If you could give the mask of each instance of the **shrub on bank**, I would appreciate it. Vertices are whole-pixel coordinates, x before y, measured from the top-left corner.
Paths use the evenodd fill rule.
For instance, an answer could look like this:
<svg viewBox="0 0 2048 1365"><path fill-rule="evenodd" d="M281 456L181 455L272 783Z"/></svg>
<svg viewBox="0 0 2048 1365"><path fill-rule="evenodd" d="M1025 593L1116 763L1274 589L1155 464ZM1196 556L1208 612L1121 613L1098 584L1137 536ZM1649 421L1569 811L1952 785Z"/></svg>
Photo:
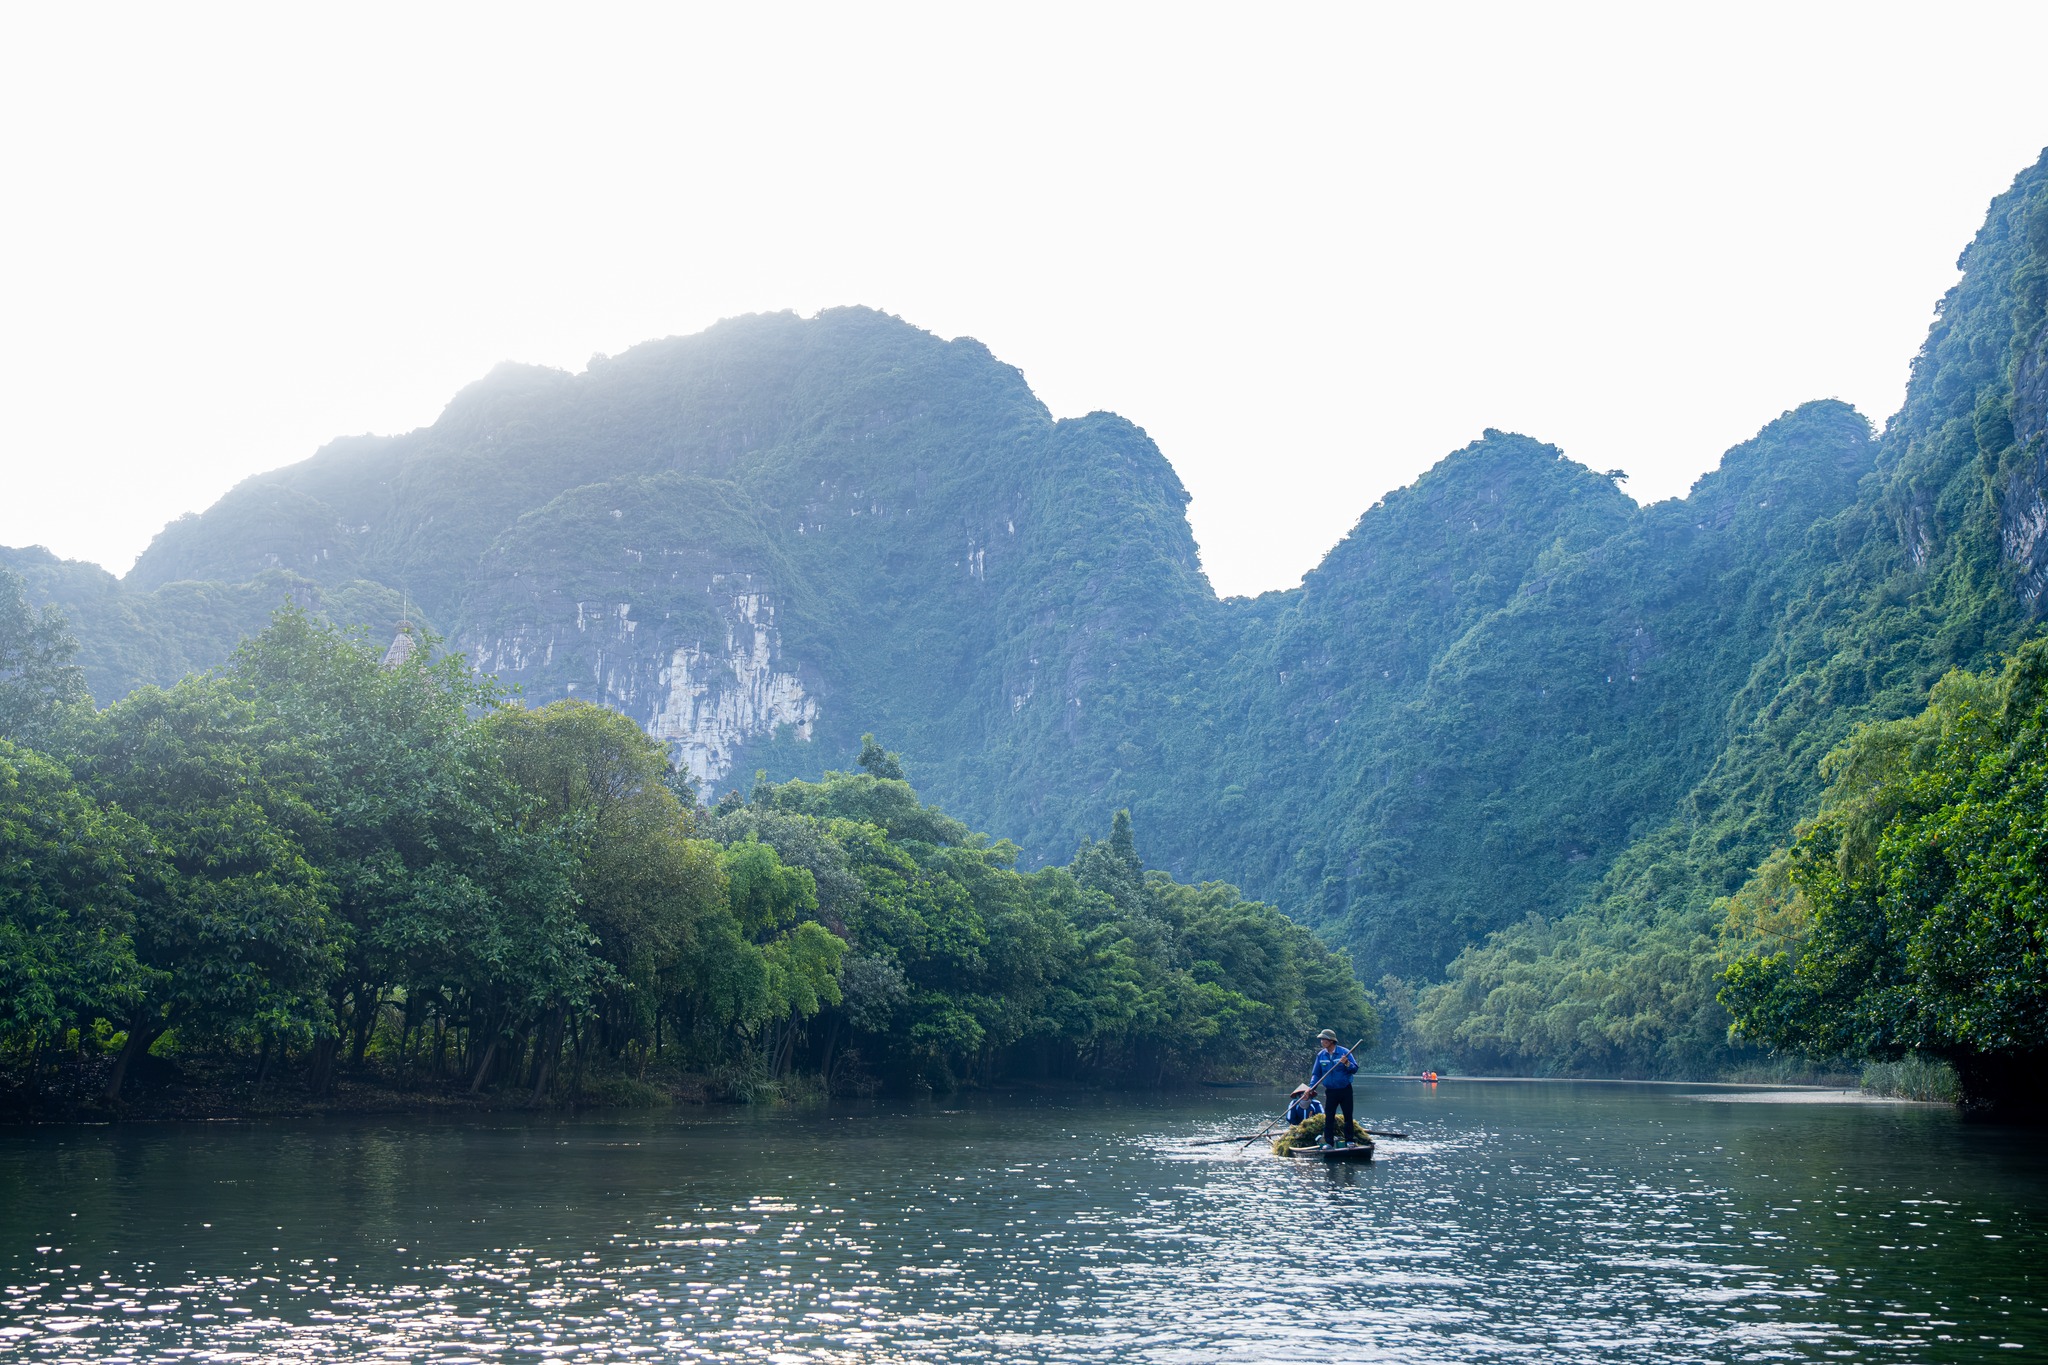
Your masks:
<svg viewBox="0 0 2048 1365"><path fill-rule="evenodd" d="M662 1108L674 1102L668 1093L652 1085L627 1076L606 1076L586 1079L575 1097L575 1102L579 1107L600 1108Z"/></svg>
<svg viewBox="0 0 2048 1365"><path fill-rule="evenodd" d="M1961 1093L1959 1077L1953 1067L1943 1061L1913 1052L1898 1061L1870 1062L1863 1069L1859 1087L1866 1093L1921 1101L1957 1103Z"/></svg>

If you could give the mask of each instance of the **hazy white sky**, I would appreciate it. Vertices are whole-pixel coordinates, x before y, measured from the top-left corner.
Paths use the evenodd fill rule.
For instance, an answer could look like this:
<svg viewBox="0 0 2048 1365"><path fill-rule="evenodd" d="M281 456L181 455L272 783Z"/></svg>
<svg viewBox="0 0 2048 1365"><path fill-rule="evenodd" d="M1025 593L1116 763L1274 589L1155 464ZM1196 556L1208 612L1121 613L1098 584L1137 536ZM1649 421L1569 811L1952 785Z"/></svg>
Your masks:
<svg viewBox="0 0 2048 1365"><path fill-rule="evenodd" d="M1111 408L1148 428L1188 484L1206 567L1225 593L1292 585L1376 498L1491 426L1528 431L1598 468L1626 467L1637 498L1678 495L1725 449L1800 400L1837 395L1881 422L1900 400L1910 358L1988 201L2048 143L2048 6L1131 6L407 5L5 6L0 22L0 538L124 569L165 521L340 434L428 424L454 391L505 358L566 367L742 312L868 303L946 336L972 334L1019 368L1057 414Z"/></svg>

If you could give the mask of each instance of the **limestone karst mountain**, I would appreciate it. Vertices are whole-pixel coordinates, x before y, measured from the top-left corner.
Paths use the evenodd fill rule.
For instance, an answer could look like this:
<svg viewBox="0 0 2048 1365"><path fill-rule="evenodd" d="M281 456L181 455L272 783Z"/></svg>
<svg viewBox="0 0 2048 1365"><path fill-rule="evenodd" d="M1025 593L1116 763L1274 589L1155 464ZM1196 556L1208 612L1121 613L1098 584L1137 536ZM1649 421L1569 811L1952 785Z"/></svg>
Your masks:
<svg viewBox="0 0 2048 1365"><path fill-rule="evenodd" d="M1052 860L1128 806L1154 866L1239 882L1354 948L1366 977L1454 978L1416 1017L1447 1048L1509 1064L1655 1069L1669 1038L1715 1047L1711 1000L1647 1005L1619 985L1659 924L1701 962L1704 915L1814 800L1817 758L1858 718L1902 713L1946 667L1980 665L2032 630L2044 575L2048 170L2035 165L1994 205L1882 438L1842 403L1812 402L1767 424L1682 499L1639 508L1606 477L1527 437L1492 431L1371 509L1298 590L1220 601L1203 576L1174 469L1139 426L1108 413L1055 421L1016 372L971 339L944 340L869 309L747 317L597 361L581 375L506 365L456 396L434 426L397 437L348 439L240 486L207 512L169 525L123 581L28 550L0 554L73 619L100 699L218 661L285 596L387 635L406 608L534 703L575 695L618 707L660 738L710 793L851 764L863 731L883 736L935 802Z"/></svg>
<svg viewBox="0 0 2048 1365"><path fill-rule="evenodd" d="M757 765L782 773L844 763L869 728L907 745L934 793L1013 787L1019 800L1046 812L1020 833L1054 853L1087 823L1067 802L1054 769L1035 773L1027 752L1050 745L1077 753L1130 738L1098 710L1092 690L1122 666L1143 670L1185 621L1206 629L1218 606L1199 572L1178 478L1141 430L1107 413L1055 423L1016 373L969 339L947 342L868 309L840 309L808 321L785 315L738 319L697 337L647 344L576 377L507 366L459 396L436 426L401 438L339 442L311 460L243 485L207 513L169 526L126 579L126 593L163 594L191 582L245 582L269 573L297 592L393 605L378 589L406 594L450 643L536 701L577 694L620 707L674 745L676 758L712 789L749 782ZM91 650L95 690L107 695L164 674L144 666L117 672Z"/></svg>

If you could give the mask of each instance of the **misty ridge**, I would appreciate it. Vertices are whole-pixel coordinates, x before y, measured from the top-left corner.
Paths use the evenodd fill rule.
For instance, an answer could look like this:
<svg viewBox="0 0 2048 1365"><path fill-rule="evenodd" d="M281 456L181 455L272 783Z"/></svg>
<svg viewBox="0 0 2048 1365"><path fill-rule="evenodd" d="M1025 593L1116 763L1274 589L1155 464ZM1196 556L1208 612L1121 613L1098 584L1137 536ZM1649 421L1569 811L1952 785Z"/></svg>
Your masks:
<svg viewBox="0 0 2048 1365"><path fill-rule="evenodd" d="M679 808L722 848L693 895L739 897L734 887L776 886L747 930L765 978L801 982L765 1005L749 1036L783 1075L799 1048L838 1048L795 1026L837 1012L857 1034L842 967L889 1003L914 953L853 912L821 911L826 887L849 875L880 905L882 851L867 863L837 821L872 824L974 898L981 849L1014 840L995 870L1019 881L1003 893L1054 915L1080 945L1106 923L1186 980L1177 1008L1307 1018L1248 965L1263 952L1321 962L1308 941L1240 906L1265 902L1348 956L1367 991L1354 1002L1337 984L1315 997L1363 1021L1376 1011L1390 1064L1531 1073L1711 1077L1788 1058L1939 1058L1973 1095L2000 1098L1988 1057L2036 1075L2042 1020L2041 911L2022 896L1967 933L1931 910L1901 919L1891 858L1929 811L1994 810L2017 798L1964 772L2004 753L2024 767L2037 723L2031 649L2048 583L2048 160L2024 171L1963 253L1904 400L1878 436L1867 416L1831 399L1807 403L1764 423L1683 498L1638 506L1611 475L1531 436L1491 430L1368 510L1296 590L1220 599L1205 577L1170 460L1133 421L1101 412L1056 420L1019 374L971 338L945 340L867 307L737 317L694 336L648 342L577 374L506 364L455 396L433 426L334 442L309 459L245 481L203 513L167 525L124 578L34 549L0 550L28 604L53 609L76 640L82 680L97 705L174 689L189 674L248 675L282 604L303 658L355 679L327 627L356 628L379 655L406 628L527 708L583 702L630 719L667 758ZM393 983L326 979L309 957L292 1028L362 1061ZM992 1042L970 1057L931 1060L953 1080L1096 1037L977 1014L964 989L947 1007ZM556 990L500 1031L517 1038L523 1084L549 1084L569 998ZM1894 928L1877 965L1848 963L1828 916L1875 915ZM1993 968L2011 981L1995 1022L1942 1003ZM497 1046L490 993L463 998L471 1071ZM1278 1045L1264 1023L1226 1025L1219 1067ZM905 1002L978 969L964 950L902 987ZM689 1010L609 1023L620 1056ZM1929 907L1976 885L1962 862L1920 884ZM1910 976L1917 1005L1897 1018L1860 1002ZM1141 1072L1157 1058L1135 1044L1088 1054ZM1974 948L1924 961L1928 924ZM945 811L949 834L912 833L916 810ZM773 938L810 923L840 946ZM443 696L496 705L446 673ZM1057 871L1067 890L1015 888Z"/></svg>

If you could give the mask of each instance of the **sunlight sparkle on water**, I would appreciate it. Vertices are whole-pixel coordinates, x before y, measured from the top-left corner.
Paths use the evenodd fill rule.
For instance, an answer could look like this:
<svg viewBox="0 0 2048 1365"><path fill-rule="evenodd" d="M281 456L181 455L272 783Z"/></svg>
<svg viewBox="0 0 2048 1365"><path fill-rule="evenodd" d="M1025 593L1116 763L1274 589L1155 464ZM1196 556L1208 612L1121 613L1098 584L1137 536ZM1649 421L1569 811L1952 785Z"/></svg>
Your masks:
<svg viewBox="0 0 2048 1365"><path fill-rule="evenodd" d="M759 1119L716 1110L526 1122L405 1120L12 1131L0 1139L0 1361L424 1360L1095 1361L1301 1360L1340 1347L1348 1361L1960 1359L2040 1357L2045 1300L2028 1277L2047 1203L2026 1136L1969 1127L1941 1109L1699 1104L1674 1089L1531 1085L1368 1088L1374 1119L1414 1134L1365 1167L1290 1163L1253 1146L1186 1147L1182 1138L1235 1131L1258 1100L1054 1098L979 1101L956 1113L878 1107Z"/></svg>

